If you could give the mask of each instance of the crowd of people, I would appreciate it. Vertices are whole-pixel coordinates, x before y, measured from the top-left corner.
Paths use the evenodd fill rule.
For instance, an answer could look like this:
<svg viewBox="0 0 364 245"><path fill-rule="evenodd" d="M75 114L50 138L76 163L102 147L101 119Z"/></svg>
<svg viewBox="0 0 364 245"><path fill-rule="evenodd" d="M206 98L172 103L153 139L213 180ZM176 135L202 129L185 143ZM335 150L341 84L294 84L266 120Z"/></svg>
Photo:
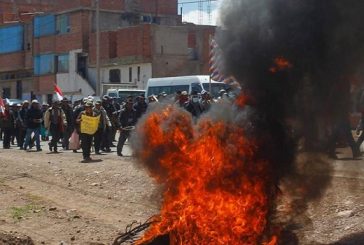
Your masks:
<svg viewBox="0 0 364 245"><path fill-rule="evenodd" d="M53 101L51 105L44 103L41 105L36 99L30 102L26 100L21 104L15 104L11 106L6 103L4 110L0 114L0 124L1 132L0 136L3 141L3 148L17 147L22 150L29 151L35 146L35 151L42 151L41 145L41 141L48 141L49 151L57 153L60 146L65 150L70 150L76 152L82 148L83 158L86 162L92 160L90 156L93 145L95 154L98 154L111 152L111 147L116 147L117 156L123 156L123 147L131 132L139 119L147 110L148 104L162 101L165 95L145 97L141 95L135 98L129 97L120 104L114 99L106 95L100 100L95 100L92 96L76 101L72 104L69 100L65 98L60 101ZM174 102L177 106L184 108L191 113L193 117L198 117L209 109L213 100L208 92L204 91L200 94L194 91L190 94L186 91L177 91L175 95ZM92 132L85 132L84 127L84 121L88 118L97 118L97 128ZM119 130L118 140L115 139ZM113 144L117 141L117 145Z"/></svg>
<svg viewBox="0 0 364 245"><path fill-rule="evenodd" d="M4 110L0 112L0 138L3 142L3 149L9 149L16 146L22 150L30 151L34 146L36 151L42 151L41 141L48 142L49 151L57 153L59 147L76 152L81 149L85 161L92 161L90 154L93 146L95 154L110 153L112 147L116 147L117 156L123 156L123 148L126 141L129 137L137 122L153 103L173 103L189 112L195 120L210 109L211 105L220 101L234 101L234 96L229 94L224 90L220 90L218 99L214 99L206 90L199 93L193 90L189 95L187 91L177 91L173 96L162 93L157 96L152 95L147 98L142 94L135 98L130 96L124 101L119 103L113 98L106 95L100 100L96 100L91 96L84 98L73 103L65 98L60 101L55 101L50 105L45 103L41 105L37 100L25 101L21 104L10 105L5 103ZM330 157L336 158L335 149L340 135L344 135L348 144L352 150L354 158L361 156L360 146L364 140L364 133L360 133L364 127L364 119L362 119L358 131L359 138L356 143L351 133L350 125L347 121L338 125L334 130L329 140L328 151ZM82 127L89 127L88 124L84 124L85 120L91 118L98 119L94 131L86 130Z"/></svg>

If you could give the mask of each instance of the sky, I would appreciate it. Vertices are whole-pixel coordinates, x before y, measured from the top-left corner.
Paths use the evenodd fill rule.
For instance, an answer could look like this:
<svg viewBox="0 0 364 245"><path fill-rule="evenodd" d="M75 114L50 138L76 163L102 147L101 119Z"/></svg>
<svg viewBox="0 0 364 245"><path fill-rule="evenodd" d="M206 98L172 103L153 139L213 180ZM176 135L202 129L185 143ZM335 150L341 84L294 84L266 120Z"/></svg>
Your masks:
<svg viewBox="0 0 364 245"><path fill-rule="evenodd" d="M197 0L179 0L179 14L181 11L181 6L183 9L183 21L186 22L191 22L197 24L199 24L199 20L198 5ZM201 24L210 25L208 24L214 25L218 24L218 10L219 4L221 4L222 0L213 1L213 0L211 2L211 11L212 15L211 22L210 24L209 21L207 10L207 6L208 6L207 2L203 2L203 20ZM193 2L196 1L196 3L185 4L181 4L181 3L186 2Z"/></svg>

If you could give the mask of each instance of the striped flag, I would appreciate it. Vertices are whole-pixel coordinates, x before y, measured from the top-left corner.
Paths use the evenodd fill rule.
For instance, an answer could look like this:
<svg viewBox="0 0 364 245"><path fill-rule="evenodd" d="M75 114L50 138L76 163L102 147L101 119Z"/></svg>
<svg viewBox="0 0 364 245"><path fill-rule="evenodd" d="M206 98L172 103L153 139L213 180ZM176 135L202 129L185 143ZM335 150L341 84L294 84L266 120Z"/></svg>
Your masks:
<svg viewBox="0 0 364 245"><path fill-rule="evenodd" d="M56 84L55 85L55 90L56 96L58 101L61 101L63 98L63 93L59 86Z"/></svg>
<svg viewBox="0 0 364 245"><path fill-rule="evenodd" d="M219 82L223 82L229 85L236 87L236 86L240 87L240 86L237 82L234 77L225 75L223 69L223 53L221 49L213 38L211 38L210 45L209 69L210 76L212 80Z"/></svg>
<svg viewBox="0 0 364 245"><path fill-rule="evenodd" d="M4 100L1 96L0 99L0 113L3 113L5 111L5 107Z"/></svg>

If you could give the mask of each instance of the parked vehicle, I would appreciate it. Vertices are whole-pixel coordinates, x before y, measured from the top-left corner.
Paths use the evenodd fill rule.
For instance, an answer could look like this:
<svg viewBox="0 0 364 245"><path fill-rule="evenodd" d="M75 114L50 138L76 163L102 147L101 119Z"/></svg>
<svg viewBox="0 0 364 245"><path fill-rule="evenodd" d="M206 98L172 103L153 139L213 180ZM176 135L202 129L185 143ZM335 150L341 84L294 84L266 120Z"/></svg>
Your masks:
<svg viewBox="0 0 364 245"><path fill-rule="evenodd" d="M23 101L18 99L3 99L4 104L8 103L11 107L13 105L16 104L22 104Z"/></svg>
<svg viewBox="0 0 364 245"><path fill-rule="evenodd" d="M136 97L142 95L140 94L145 94L145 90L133 89L108 89L106 93L109 97L115 98L119 103L125 101L128 96L131 96Z"/></svg>
<svg viewBox="0 0 364 245"><path fill-rule="evenodd" d="M169 95L174 94L178 91L186 91L190 94L193 91L200 93L203 91L207 91L210 92L210 84L211 86L211 95L215 98L219 96L219 91L223 89L227 90L228 86L224 83L212 80L210 81L210 76L201 76L185 76L175 77L153 78L149 79L147 84L146 91L146 96L154 95L158 95L162 93Z"/></svg>

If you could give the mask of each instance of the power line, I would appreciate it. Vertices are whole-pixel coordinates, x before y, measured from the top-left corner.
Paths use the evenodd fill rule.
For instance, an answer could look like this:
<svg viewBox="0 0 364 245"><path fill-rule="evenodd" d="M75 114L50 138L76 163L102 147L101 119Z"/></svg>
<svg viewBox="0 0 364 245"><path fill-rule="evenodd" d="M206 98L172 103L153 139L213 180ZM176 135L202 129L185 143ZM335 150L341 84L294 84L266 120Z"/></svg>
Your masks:
<svg viewBox="0 0 364 245"><path fill-rule="evenodd" d="M208 24L211 24L212 20L211 5L211 0L208 0L207 3L207 8L208 20Z"/></svg>
<svg viewBox="0 0 364 245"><path fill-rule="evenodd" d="M177 4L181 6L181 14L183 14L183 6L187 4L198 4L198 10L197 8L198 16L198 24L202 24L204 21L204 13L203 15L204 9L204 3L207 3L207 8L208 24L211 24L212 22L212 13L211 8L212 2L216 2L219 0L192 0L194 1L190 1L180 2Z"/></svg>
<svg viewBox="0 0 364 245"><path fill-rule="evenodd" d="M201 24L203 23L203 1L201 0L199 1L198 2L198 24L202 25Z"/></svg>

